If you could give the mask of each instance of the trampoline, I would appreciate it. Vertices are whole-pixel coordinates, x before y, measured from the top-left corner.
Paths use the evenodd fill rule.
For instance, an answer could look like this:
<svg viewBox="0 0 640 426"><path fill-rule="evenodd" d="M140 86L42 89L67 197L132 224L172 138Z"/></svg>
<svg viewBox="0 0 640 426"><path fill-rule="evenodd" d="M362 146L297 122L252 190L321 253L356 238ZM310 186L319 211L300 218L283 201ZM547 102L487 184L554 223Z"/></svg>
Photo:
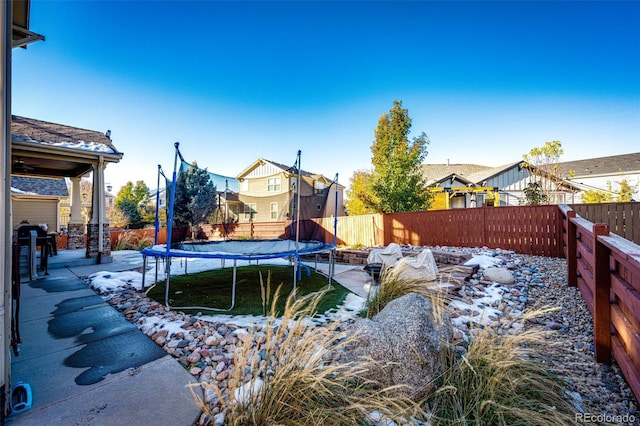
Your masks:
<svg viewBox="0 0 640 426"><path fill-rule="evenodd" d="M157 194L156 199L156 208L155 245L142 249L143 261L142 289L144 289L147 266L149 257L156 258L156 264L161 258L165 263L165 305L171 309L169 298L171 267L172 258L197 259L220 259L223 269L227 260L233 260L233 267L231 297L231 306L227 308L220 308L196 306L172 307L184 309L198 309L218 311L231 311L235 305L237 260L253 261L284 258L289 259L293 267L293 291L295 292L301 269L300 257L302 255L311 255L329 252L329 266L328 281L330 286L334 271L334 254L336 245L337 210L334 217L334 238L332 243L310 240L300 240L300 208L296 208L297 219L291 223L292 233L296 239L245 240L193 241L170 244L158 244L159 220L158 222L159 199ZM167 241L172 241L172 234L173 210L176 187L175 188L178 158L185 162L180 153L176 142L175 147L176 153L167 214ZM300 160L300 151L298 151L295 169L298 175L298 183L301 179ZM298 189L295 206L300 206L300 193ZM160 179L161 167L157 166L159 170L158 183L158 195ZM185 273L188 265L185 261ZM156 266L156 284L158 281ZM337 208L337 192L335 206ZM337 182L337 176L332 185ZM316 257L316 272L317 270L317 255Z"/></svg>
<svg viewBox="0 0 640 426"><path fill-rule="evenodd" d="M174 244L169 248L165 245L157 245L144 248L141 252L143 256L143 270L142 285L144 289L148 257L166 260L166 268L165 306L170 307L169 298L171 258L179 258L220 259L224 268L224 260L233 260L233 267L231 296L231 307L225 308L204 307L200 306L178 307L184 309L201 309L219 311L231 311L235 305L236 282L237 260L255 261L282 258L289 258L293 263L294 270L293 289L295 291L300 272L300 255L309 255L330 252L330 265L328 279L330 284L332 278L334 265L333 258L333 251L336 245L317 241L296 241L280 239L271 240L240 240L218 241L185 242ZM185 271L186 273L187 262L185 262Z"/></svg>

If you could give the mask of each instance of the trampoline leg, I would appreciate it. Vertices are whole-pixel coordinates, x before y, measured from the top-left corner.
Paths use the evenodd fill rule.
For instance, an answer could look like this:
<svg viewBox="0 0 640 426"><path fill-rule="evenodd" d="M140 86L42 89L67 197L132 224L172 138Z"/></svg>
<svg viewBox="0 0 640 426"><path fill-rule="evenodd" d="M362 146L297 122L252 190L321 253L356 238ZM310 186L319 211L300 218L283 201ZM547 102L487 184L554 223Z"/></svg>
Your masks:
<svg viewBox="0 0 640 426"><path fill-rule="evenodd" d="M294 262L294 271L293 288L294 300L296 300L297 279L298 271L298 258L296 257L295 256L293 260Z"/></svg>
<svg viewBox="0 0 640 426"><path fill-rule="evenodd" d="M237 261L238 260L234 259L233 273L232 286L232 300L231 307L228 309L231 310L234 308L235 304L236 281L236 269Z"/></svg>
<svg viewBox="0 0 640 426"><path fill-rule="evenodd" d="M165 285L166 283L165 290L165 305L170 308L169 299L169 295L170 279L171 259L172 258L167 258L166 274Z"/></svg>
<svg viewBox="0 0 640 426"><path fill-rule="evenodd" d="M335 263L334 252L333 249L330 253L329 271L328 278L328 284L330 287L334 273Z"/></svg>
<svg viewBox="0 0 640 426"><path fill-rule="evenodd" d="M142 277L141 290L144 290L145 286L146 269L147 263L147 256L143 256L143 268Z"/></svg>

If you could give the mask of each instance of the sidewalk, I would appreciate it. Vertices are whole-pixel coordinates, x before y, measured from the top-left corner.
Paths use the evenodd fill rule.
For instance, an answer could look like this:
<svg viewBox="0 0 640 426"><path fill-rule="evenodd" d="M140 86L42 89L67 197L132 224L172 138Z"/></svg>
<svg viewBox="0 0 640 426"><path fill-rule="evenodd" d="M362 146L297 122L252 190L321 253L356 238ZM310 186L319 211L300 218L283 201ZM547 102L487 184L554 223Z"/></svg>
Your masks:
<svg viewBox="0 0 640 426"><path fill-rule="evenodd" d="M114 426L146 424L167 425L192 425L200 414L190 390L185 386L196 381L175 359L167 354L88 287L81 278L99 271L120 271L135 268L136 264L115 255L112 263L53 269L49 270L50 275L21 285L20 333L22 340L18 357L12 354L11 383L23 382L29 385L33 395L31 408L11 415L4 420L7 425L99 425Z"/></svg>

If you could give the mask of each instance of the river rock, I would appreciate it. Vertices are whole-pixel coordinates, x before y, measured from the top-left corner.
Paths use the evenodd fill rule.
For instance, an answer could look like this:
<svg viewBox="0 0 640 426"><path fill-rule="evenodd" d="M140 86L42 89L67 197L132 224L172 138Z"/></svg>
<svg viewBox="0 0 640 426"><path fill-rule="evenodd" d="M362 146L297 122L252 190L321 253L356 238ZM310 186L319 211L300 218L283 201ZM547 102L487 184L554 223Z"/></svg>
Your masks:
<svg viewBox="0 0 640 426"><path fill-rule="evenodd" d="M505 268L491 267L484 270L484 276L485 280L492 281L499 284L511 284L515 283L515 279L512 272Z"/></svg>

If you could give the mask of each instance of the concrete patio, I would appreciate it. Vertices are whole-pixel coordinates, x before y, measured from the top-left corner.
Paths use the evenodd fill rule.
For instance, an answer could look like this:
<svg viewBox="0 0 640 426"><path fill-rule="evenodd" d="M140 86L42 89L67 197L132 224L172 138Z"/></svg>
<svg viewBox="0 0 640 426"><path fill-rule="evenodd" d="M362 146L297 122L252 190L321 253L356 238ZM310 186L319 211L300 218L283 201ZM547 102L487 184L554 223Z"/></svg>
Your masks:
<svg viewBox="0 0 640 426"><path fill-rule="evenodd" d="M201 414L187 385L197 382L176 360L167 354L95 293L82 278L98 271L120 271L133 269L139 266L136 259L130 262L127 255L113 257L111 263L91 264L84 257L84 250L61 250L49 261L49 275L21 284L19 327L22 341L18 355L12 354L11 383L23 382L29 385L33 395L31 408L8 416L4 422L9 425L108 425L139 424L192 425Z"/></svg>

